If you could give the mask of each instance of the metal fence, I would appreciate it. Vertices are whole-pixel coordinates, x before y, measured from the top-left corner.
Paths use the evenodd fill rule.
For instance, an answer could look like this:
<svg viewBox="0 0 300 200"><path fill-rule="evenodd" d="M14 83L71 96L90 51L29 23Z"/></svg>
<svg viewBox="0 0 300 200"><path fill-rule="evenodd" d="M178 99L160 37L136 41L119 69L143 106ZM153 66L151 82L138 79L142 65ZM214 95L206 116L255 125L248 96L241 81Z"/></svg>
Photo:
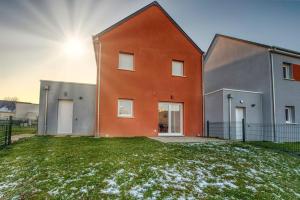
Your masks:
<svg viewBox="0 0 300 200"><path fill-rule="evenodd" d="M252 123L247 123L243 120L242 122L211 122L207 121L206 131L208 137L215 137L225 139L234 140L238 140L249 143L277 149L286 151L291 152L296 152L300 154L300 124L274 124Z"/></svg>
<svg viewBox="0 0 300 200"><path fill-rule="evenodd" d="M5 120L1 120L0 123L0 148L2 148L6 146L11 144L11 140L12 124L12 117L8 118L10 119Z"/></svg>
<svg viewBox="0 0 300 200"><path fill-rule="evenodd" d="M12 135L25 134L36 134L37 132L38 125L38 121L37 120L21 119L13 118L12 121Z"/></svg>

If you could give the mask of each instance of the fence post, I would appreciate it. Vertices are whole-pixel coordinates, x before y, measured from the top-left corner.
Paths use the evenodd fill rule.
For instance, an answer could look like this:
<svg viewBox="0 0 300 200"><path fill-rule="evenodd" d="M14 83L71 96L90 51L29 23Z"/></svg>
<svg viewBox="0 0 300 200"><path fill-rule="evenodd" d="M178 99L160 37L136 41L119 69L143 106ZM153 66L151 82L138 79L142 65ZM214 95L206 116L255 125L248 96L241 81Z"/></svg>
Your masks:
<svg viewBox="0 0 300 200"><path fill-rule="evenodd" d="M209 137L209 130L210 132L209 128L210 124L208 119L207 121L207 137Z"/></svg>
<svg viewBox="0 0 300 200"><path fill-rule="evenodd" d="M4 145L5 147L8 143L8 120L5 120L7 121L3 123L4 133Z"/></svg>
<svg viewBox="0 0 300 200"><path fill-rule="evenodd" d="M12 144L11 143L12 128L12 116L9 117L8 133L8 145Z"/></svg>
<svg viewBox="0 0 300 200"><path fill-rule="evenodd" d="M242 128L243 138L243 142L247 141L246 140L245 136L246 138L245 127L245 119L242 119Z"/></svg>

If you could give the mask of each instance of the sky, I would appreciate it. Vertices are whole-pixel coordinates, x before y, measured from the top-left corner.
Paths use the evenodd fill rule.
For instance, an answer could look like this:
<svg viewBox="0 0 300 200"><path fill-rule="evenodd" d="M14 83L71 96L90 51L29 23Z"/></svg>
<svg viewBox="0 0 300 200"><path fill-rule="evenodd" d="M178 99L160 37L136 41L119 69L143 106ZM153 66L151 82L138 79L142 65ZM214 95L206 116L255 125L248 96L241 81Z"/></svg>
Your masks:
<svg viewBox="0 0 300 200"><path fill-rule="evenodd" d="M90 83L96 83L96 67L91 36L110 26L153 1L150 0L0 0L0 100L9 97L17 97L19 101L38 103L39 99L39 88L40 80L48 80ZM161 5L203 51L206 51L215 34L219 33L266 44L278 46L294 50L300 52L300 0L157 0Z"/></svg>

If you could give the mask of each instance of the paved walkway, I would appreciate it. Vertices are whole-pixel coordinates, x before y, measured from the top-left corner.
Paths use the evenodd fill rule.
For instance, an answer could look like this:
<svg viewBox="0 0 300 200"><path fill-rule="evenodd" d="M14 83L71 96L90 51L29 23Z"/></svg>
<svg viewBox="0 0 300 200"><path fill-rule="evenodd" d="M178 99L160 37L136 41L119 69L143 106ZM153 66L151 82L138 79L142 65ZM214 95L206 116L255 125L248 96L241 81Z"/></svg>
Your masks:
<svg viewBox="0 0 300 200"><path fill-rule="evenodd" d="M21 139L26 138L32 137L36 135L34 134L21 134L17 135L12 135L11 137L12 143L13 143Z"/></svg>
<svg viewBox="0 0 300 200"><path fill-rule="evenodd" d="M200 143L215 142L219 142L224 143L228 142L228 140L224 140L215 138L195 137L150 137L148 138L152 139L165 143Z"/></svg>

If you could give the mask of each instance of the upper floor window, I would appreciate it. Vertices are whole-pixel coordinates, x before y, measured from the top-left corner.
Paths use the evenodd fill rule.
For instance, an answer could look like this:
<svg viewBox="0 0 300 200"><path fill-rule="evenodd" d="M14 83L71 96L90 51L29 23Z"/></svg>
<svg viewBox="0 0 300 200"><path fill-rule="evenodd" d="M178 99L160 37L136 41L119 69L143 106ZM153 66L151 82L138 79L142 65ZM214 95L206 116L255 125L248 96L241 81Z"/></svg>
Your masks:
<svg viewBox="0 0 300 200"><path fill-rule="evenodd" d="M283 63L283 69L282 67L283 71L283 78L286 79L293 79L293 74L292 65L289 63Z"/></svg>
<svg viewBox="0 0 300 200"><path fill-rule="evenodd" d="M285 109L285 119L286 123L295 123L295 107L293 106L286 106Z"/></svg>
<svg viewBox="0 0 300 200"><path fill-rule="evenodd" d="M184 76L184 62L180 61L174 61L173 59L172 64L172 75L175 76Z"/></svg>
<svg viewBox="0 0 300 200"><path fill-rule="evenodd" d="M118 102L118 117L125 117L129 118L133 117L133 100L123 99L119 99Z"/></svg>
<svg viewBox="0 0 300 200"><path fill-rule="evenodd" d="M120 69L133 71L134 70L133 61L134 55L129 53L119 53L119 63L118 68Z"/></svg>

